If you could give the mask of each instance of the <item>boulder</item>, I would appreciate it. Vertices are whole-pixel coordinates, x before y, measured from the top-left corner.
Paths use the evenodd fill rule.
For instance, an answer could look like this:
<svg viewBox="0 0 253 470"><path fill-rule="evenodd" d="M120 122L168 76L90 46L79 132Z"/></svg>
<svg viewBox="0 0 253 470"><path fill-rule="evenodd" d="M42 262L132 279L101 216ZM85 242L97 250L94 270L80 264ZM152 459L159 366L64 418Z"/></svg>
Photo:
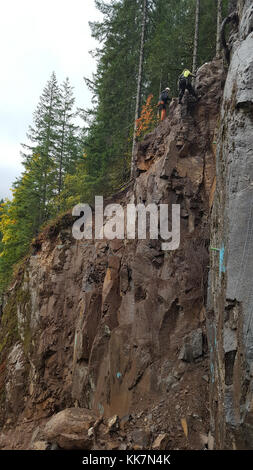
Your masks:
<svg viewBox="0 0 253 470"><path fill-rule="evenodd" d="M191 362L200 357L203 355L203 337L202 330L200 327L199 329L192 331L192 333L184 338L184 343L182 348L180 352L179 359L180 359L187 362Z"/></svg>
<svg viewBox="0 0 253 470"><path fill-rule="evenodd" d="M109 441L106 445L106 450L114 451L115 450L119 450L119 448L121 444L119 442L111 440L112 441Z"/></svg>
<svg viewBox="0 0 253 470"><path fill-rule="evenodd" d="M41 451L48 450L49 446L48 442L44 441L37 441L35 442L34 442L31 450L36 450Z"/></svg>
<svg viewBox="0 0 253 470"><path fill-rule="evenodd" d="M61 449L69 450L84 449L90 449L92 442L92 436L89 431L95 422L96 421L96 417L90 410L78 408L70 408L62 411L53 416L47 423L44 429L44 435L47 441L57 444Z"/></svg>
<svg viewBox="0 0 253 470"><path fill-rule="evenodd" d="M134 445L138 445L141 449L147 449L149 444L150 438L150 432L147 431L143 429L136 429L132 432L131 437Z"/></svg>
<svg viewBox="0 0 253 470"><path fill-rule="evenodd" d="M155 440L152 445L152 449L155 450L167 450L168 445L169 441L169 435L166 433L162 433L164 434L159 434L157 438Z"/></svg>
<svg viewBox="0 0 253 470"><path fill-rule="evenodd" d="M118 416L116 415L115 415L109 419L108 424L108 429L110 433L118 431L120 427L120 421Z"/></svg>

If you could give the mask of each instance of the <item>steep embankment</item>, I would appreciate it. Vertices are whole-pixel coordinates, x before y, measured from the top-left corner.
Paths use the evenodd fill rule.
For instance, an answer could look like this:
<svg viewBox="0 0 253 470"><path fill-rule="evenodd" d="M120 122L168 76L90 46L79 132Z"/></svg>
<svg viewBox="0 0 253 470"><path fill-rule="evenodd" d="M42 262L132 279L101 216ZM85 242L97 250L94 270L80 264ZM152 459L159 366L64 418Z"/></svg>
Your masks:
<svg viewBox="0 0 253 470"><path fill-rule="evenodd" d="M202 98L199 103L179 106L176 99L171 103L169 117L152 133L138 147L138 176L133 187L120 196L114 197L114 202L176 203L181 205L181 244L178 250L166 253L162 251L160 241L74 241L71 232L72 217L66 217L56 226L40 235L34 246L34 251L20 271L7 297L1 324L1 357L0 374L1 418L1 448L29 448L40 434L44 424L50 416L67 407L90 408L95 414L107 417L117 413L126 427L114 446L147 448L161 431L166 433L170 448L203 448L203 437L209 430L208 387L208 362L205 323L205 308L209 254L209 216L215 188L215 146L214 138L220 107L224 75L221 60L202 66L198 73L197 86ZM103 445L102 438L94 444L95 448L112 446L109 437Z"/></svg>
<svg viewBox="0 0 253 470"><path fill-rule="evenodd" d="M208 441L208 448L253 448L252 366L253 354L252 286L253 258L251 246L252 237L253 75L253 8L251 0L237 0L238 28L233 30L228 45L232 47L222 106L221 101L225 79L221 60L206 64L198 71L197 86L202 98L196 105L190 101L180 109L176 99L171 103L169 117L138 146L138 176L133 186L113 198L114 202L177 203L181 204L181 244L178 250L166 253L162 251L160 241L75 241L71 235L72 217L67 216L39 236L33 247L33 252L19 272L6 297L0 328L0 448L63 448L161 448L200 449ZM115 412L121 417L108 420ZM210 239L212 249L210 259L208 250Z"/></svg>
<svg viewBox="0 0 253 470"><path fill-rule="evenodd" d="M253 6L251 0L238 1L239 27L233 38L231 60L224 92L217 155L217 187L212 220L211 245L221 250L220 254L214 251L211 257L210 293L208 305L208 326L210 347L211 377L211 423L218 448L253 448L253 324L252 315L253 309L252 284L253 262L252 240L253 208L253 185L252 181L253 167Z"/></svg>

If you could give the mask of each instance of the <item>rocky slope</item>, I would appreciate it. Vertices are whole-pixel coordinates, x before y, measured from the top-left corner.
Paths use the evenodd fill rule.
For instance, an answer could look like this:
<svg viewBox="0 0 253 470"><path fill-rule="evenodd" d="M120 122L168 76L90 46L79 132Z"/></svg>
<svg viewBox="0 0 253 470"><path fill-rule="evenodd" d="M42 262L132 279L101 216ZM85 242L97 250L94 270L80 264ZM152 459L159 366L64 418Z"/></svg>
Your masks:
<svg viewBox="0 0 253 470"><path fill-rule="evenodd" d="M199 90L202 96L201 103L179 106L176 99L172 102L168 118L138 146L138 176L133 187L114 198L114 202L181 203L181 243L178 251L162 252L160 240L75 241L71 234L72 217L67 216L43 233L34 244L33 251L8 294L1 325L1 367L0 371L1 399L2 445L4 448L11 432L14 448L29 448L30 433L54 413L69 407L88 408L99 416L109 417L116 414L121 418L131 414L141 430L148 428L153 440L161 432L168 433L172 447L199 448L204 445L199 435L208 433L208 366L205 327L205 302L208 266L209 216L215 178L215 146L213 142L224 80L221 60L203 66L198 73ZM180 420L187 420L190 430L187 439ZM127 438L132 439L130 429Z"/></svg>
<svg viewBox="0 0 253 470"><path fill-rule="evenodd" d="M197 104L189 99L180 107L176 99L172 101L168 118L139 144L137 157L138 175L135 182L110 201L120 203L164 203L181 205L181 242L178 250L167 252L161 250L161 240L119 240L75 241L72 236L73 217L68 214L43 232L33 244L32 252L17 274L14 283L6 296L0 331L0 449L89 448L124 449L161 448L178 449L226 448L252 447L252 345L253 335L251 282L252 256L250 243L252 232L251 196L252 116L252 50L252 1L238 0L239 30L233 32L230 68L226 77L223 60L216 60L199 68L196 85L201 98Z"/></svg>

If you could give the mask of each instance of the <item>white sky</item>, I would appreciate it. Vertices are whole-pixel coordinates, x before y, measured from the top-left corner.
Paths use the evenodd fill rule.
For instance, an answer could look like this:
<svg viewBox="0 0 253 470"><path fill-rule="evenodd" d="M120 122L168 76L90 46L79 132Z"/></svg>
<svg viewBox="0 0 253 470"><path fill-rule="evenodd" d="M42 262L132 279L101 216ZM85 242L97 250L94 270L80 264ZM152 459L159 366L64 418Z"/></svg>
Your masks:
<svg viewBox="0 0 253 470"><path fill-rule="evenodd" d="M20 153L21 148L20 143L26 141L26 134L28 127L32 122L32 114L36 107L41 93L53 70L55 71L58 81L62 81L68 76L74 89L77 105L81 107L89 107L91 96L83 80L83 76L91 76L96 67L96 63L89 53L97 44L91 37L88 21L101 20L101 16L95 7L94 0L9 0L1 3L0 30L0 59L1 63L0 78L0 197L10 197L10 188L12 183L22 170Z"/></svg>

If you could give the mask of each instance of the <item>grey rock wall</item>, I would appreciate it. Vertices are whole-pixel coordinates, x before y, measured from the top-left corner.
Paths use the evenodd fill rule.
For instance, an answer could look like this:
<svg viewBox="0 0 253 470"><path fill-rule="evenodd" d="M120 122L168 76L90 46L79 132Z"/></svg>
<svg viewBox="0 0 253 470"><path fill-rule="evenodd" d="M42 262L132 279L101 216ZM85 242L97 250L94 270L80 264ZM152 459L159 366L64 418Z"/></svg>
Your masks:
<svg viewBox="0 0 253 470"><path fill-rule="evenodd" d="M253 442L246 430L252 418L253 406L253 383L250 374L253 361L253 291L252 287L253 259L252 243L253 239L253 31L253 2L238 2L238 12L240 16L238 36L234 43L224 93L220 122L219 142L217 156L217 186L212 221L212 245L221 250L224 245L224 269L221 269L219 253L213 251L211 276L212 282L212 302L214 309L214 319L210 321L210 346L214 354L214 361L209 366L214 369L214 385L211 389L211 403L213 430L216 436L216 445L220 448L233 445L242 448L253 447ZM214 330L216 335L211 334Z"/></svg>

